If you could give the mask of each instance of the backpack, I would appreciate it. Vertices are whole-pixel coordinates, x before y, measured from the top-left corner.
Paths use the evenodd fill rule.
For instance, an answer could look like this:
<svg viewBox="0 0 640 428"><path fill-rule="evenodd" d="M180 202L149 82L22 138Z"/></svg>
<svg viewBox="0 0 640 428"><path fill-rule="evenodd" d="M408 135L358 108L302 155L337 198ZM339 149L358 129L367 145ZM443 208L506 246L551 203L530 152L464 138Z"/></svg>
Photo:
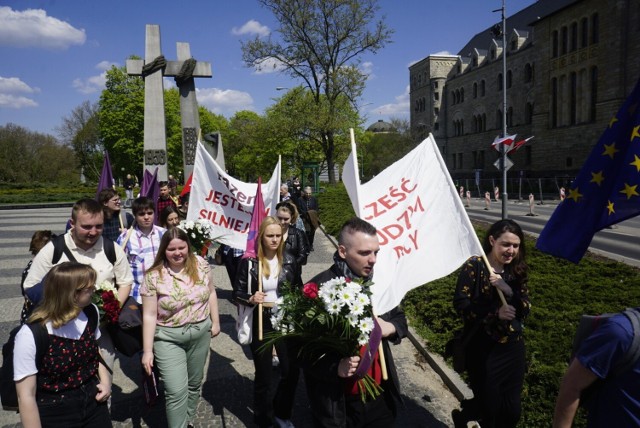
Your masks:
<svg viewBox="0 0 640 428"><path fill-rule="evenodd" d="M18 412L19 410L17 393L14 378L14 366L13 362L15 341L15 337L22 326L20 325L11 330L8 341L2 347L3 364L0 370L0 396L3 410L14 411ZM35 361L37 370L40 371L44 357L49 348L49 335L45 326L38 322L27 324L33 333L36 349ZM89 325L98 325L98 310L88 310L94 306L89 305L82 310L87 315Z"/></svg>
<svg viewBox="0 0 640 428"><path fill-rule="evenodd" d="M25 306L30 306L23 309L24 317L25 319L29 317L34 307L41 301L43 294L43 279L39 283L25 290L25 294L30 304L25 303ZM57 236L51 241L54 247L54 250L52 258L52 265L56 265L60 260L63 253L66 255L68 260L73 262L77 262L65 242L64 234ZM112 265L115 265L117 257L116 258L115 244L113 241L107 238L103 237L103 250L107 258Z"/></svg>
<svg viewBox="0 0 640 428"><path fill-rule="evenodd" d="M622 375L633 367L640 358L640 312L636 309L631 308L622 312L631 322L633 334L633 341L626 353L611 369L607 379L598 379L582 392L580 399L580 406L587 407L606 381ZM575 334L572 346L572 353L571 360L575 357L583 341L587 338L601 325L609 319L620 313L607 313L600 315L582 315Z"/></svg>

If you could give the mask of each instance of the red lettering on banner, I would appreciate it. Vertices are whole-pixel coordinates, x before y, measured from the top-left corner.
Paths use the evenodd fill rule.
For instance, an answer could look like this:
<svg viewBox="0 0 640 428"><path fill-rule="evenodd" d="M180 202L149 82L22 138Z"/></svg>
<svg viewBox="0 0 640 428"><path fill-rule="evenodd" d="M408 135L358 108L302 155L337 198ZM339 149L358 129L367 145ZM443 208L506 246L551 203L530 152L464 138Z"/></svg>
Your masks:
<svg viewBox="0 0 640 428"><path fill-rule="evenodd" d="M246 222L242 220L233 217L229 217L224 215L219 215L219 213L215 211L210 211L205 209L201 209L199 213L199 218L205 219L209 220L212 224L216 225L232 230L242 233L247 233L250 226L250 222Z"/></svg>
<svg viewBox="0 0 640 428"><path fill-rule="evenodd" d="M370 210L373 212L367 215L366 211L363 219L367 220L371 220L385 213L393 208L403 201L407 199L407 195L412 192L417 188L417 184L413 184L413 188L409 186L410 180L406 178L402 178L401 182L399 187L391 186L390 185L388 194L385 194L373 202L364 206L364 211Z"/></svg>
<svg viewBox="0 0 640 428"><path fill-rule="evenodd" d="M421 202L420 196L417 196L415 205L413 207L409 205L408 209L403 212L396 220L400 221L404 219L405 229L411 229L413 225L409 222L414 213L419 212L425 212Z"/></svg>
<svg viewBox="0 0 640 428"><path fill-rule="evenodd" d="M393 247L398 259L404 256L409 254L413 251L418 250L418 246L417 239L418 230L415 230L412 235L411 232L408 236L414 247L406 247L402 245Z"/></svg>

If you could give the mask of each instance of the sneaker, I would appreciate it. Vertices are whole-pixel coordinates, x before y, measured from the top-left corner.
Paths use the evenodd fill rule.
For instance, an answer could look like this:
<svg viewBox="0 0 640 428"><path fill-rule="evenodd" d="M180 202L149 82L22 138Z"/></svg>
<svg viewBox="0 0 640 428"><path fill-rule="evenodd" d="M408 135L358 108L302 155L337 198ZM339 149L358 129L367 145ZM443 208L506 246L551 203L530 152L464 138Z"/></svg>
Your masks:
<svg viewBox="0 0 640 428"><path fill-rule="evenodd" d="M277 355L273 355L275 356L272 356L272 366L274 367L278 367L279 365L279 359Z"/></svg>
<svg viewBox="0 0 640 428"><path fill-rule="evenodd" d="M281 428L295 428L295 427L291 421L291 420L288 419L286 420L281 419L277 417L274 417L275 425L276 427Z"/></svg>

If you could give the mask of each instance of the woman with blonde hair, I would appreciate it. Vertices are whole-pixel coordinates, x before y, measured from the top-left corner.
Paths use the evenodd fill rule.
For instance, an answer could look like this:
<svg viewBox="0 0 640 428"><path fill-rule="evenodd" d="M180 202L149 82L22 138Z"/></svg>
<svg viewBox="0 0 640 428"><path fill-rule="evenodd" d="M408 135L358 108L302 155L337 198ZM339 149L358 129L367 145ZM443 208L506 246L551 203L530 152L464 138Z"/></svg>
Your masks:
<svg viewBox="0 0 640 428"><path fill-rule="evenodd" d="M274 217L266 217L261 223L256 245L257 258L245 258L241 260L233 287L233 299L237 304L256 307L263 303L263 335L273 331L271 321L271 308L279 296L281 288L285 283L294 286L300 286L297 264L293 256L284 252L284 244L282 228L278 219ZM275 345L280 361L280 381L274 396L270 398L270 391L272 367L272 358L271 349L263 349L264 340L259 340L258 316L256 308L253 318L251 349L255 368L254 387L254 421L259 427L278 426L292 426L290 420L299 372L293 347L281 342ZM260 292L259 280L263 284Z"/></svg>
<svg viewBox="0 0 640 428"><path fill-rule="evenodd" d="M107 402L111 394L111 380L108 370L100 356L97 340L100 336L98 308L90 302L95 289L97 274L93 267L75 262L65 262L52 268L44 279L44 298L29 318L29 325L22 326L15 339L14 358L14 378L18 397L21 420L24 427L112 427ZM43 332L48 336L46 348L38 350L36 335L41 336ZM43 355L40 361L36 361L36 355ZM37 328L46 330L39 334Z"/></svg>
<svg viewBox="0 0 640 428"><path fill-rule="evenodd" d="M184 230L174 227L164 232L154 263L147 271L140 291L143 307L143 348L142 365L147 374L151 375L153 367L156 362L165 386L165 401L168 426L182 428L192 426L200 394L204 372L204 367L210 344L210 339L218 335L220 331L217 297L213 281L212 270L205 260L190 251L188 235Z"/></svg>

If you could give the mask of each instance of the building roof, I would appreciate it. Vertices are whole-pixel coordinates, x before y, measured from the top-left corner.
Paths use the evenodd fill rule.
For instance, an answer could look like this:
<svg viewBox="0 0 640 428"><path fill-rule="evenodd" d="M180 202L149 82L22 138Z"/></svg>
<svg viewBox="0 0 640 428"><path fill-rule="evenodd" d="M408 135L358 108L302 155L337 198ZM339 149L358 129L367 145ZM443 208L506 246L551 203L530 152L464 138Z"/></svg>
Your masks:
<svg viewBox="0 0 640 428"><path fill-rule="evenodd" d="M540 19L552 14L565 7L581 0L539 0L526 8L506 18L506 34L509 35L515 27L522 36L522 30L531 31L531 24ZM491 31L492 25L475 35L458 53L458 55L465 56L470 56L474 48L483 48L488 47L494 37ZM501 16L496 12L496 23L501 24Z"/></svg>
<svg viewBox="0 0 640 428"><path fill-rule="evenodd" d="M367 131L373 132L375 133L394 132L396 131L392 124L389 123L382 120L378 120L378 121L370 125L367 129Z"/></svg>

